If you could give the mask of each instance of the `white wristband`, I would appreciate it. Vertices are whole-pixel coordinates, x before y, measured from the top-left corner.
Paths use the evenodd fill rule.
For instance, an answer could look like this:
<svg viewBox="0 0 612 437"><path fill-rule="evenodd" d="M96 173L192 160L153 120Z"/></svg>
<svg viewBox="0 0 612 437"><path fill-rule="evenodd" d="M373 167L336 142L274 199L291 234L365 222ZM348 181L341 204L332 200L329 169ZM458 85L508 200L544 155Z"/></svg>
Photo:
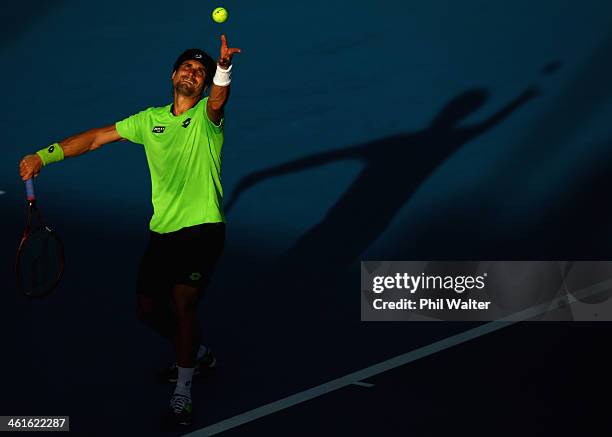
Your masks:
<svg viewBox="0 0 612 437"><path fill-rule="evenodd" d="M231 81L231 74L232 64L226 70L217 65L215 75L213 79L213 83L218 86L226 86L230 85Z"/></svg>

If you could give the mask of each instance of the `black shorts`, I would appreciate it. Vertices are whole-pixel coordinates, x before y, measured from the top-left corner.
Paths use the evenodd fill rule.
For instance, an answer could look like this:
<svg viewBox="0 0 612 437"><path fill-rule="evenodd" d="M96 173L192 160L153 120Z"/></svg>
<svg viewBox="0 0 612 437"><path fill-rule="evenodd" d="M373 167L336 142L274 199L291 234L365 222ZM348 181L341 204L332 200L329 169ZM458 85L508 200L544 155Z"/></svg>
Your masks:
<svg viewBox="0 0 612 437"><path fill-rule="evenodd" d="M174 285L182 284L197 288L202 291L209 282L217 262L223 250L225 238L225 223L206 223L200 225L184 228L177 231L163 234L150 231L150 239L140 265L137 284L137 293L153 297L169 297Z"/></svg>

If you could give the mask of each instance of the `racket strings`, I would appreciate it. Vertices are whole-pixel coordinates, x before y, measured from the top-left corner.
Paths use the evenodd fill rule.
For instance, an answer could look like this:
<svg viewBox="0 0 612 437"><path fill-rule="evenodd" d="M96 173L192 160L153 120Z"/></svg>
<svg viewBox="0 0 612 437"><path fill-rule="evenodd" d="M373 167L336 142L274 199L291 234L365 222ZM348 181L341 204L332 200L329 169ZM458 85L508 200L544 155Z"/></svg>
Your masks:
<svg viewBox="0 0 612 437"><path fill-rule="evenodd" d="M61 274L62 264L62 249L58 239L47 228L41 228L31 233L24 243L19 256L20 270L20 278L22 286L25 290L33 294L45 293L49 288L53 287Z"/></svg>

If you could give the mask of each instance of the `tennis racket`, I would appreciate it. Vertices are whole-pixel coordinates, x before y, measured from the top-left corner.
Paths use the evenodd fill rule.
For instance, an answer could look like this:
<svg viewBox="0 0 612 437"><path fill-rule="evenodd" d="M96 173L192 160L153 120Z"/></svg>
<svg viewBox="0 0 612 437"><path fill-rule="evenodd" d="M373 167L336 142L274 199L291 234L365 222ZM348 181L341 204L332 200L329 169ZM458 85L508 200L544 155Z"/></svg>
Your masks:
<svg viewBox="0 0 612 437"><path fill-rule="evenodd" d="M25 181L28 206L26 226L17 252L16 265L16 281L18 289L27 296L39 298L46 296L54 290L60 281L64 270L64 256L63 245L58 235L43 222L42 216L36 205L36 198L32 178Z"/></svg>

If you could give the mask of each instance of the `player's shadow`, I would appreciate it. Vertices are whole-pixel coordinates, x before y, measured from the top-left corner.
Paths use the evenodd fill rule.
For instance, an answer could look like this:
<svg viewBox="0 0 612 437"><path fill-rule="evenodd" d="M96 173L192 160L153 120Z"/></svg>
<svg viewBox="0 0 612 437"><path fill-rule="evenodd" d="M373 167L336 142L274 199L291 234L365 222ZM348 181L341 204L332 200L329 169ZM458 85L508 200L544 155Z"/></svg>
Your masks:
<svg viewBox="0 0 612 437"><path fill-rule="evenodd" d="M356 160L364 162L364 167L348 189L328 211L322 221L308 231L285 253L280 257L281 271L288 275L300 274L301 278L326 276L342 272L362 254L384 231L421 184L436 168L461 147L499 124L520 107L538 95L538 89L530 87L484 121L465 126L460 123L484 105L488 98L487 90L480 88L470 90L459 95L448 102L428 127L421 131L400 134L348 148L316 154L253 173L242 179L228 201L226 210L230 212L240 196L255 185L265 180L342 160Z"/></svg>

